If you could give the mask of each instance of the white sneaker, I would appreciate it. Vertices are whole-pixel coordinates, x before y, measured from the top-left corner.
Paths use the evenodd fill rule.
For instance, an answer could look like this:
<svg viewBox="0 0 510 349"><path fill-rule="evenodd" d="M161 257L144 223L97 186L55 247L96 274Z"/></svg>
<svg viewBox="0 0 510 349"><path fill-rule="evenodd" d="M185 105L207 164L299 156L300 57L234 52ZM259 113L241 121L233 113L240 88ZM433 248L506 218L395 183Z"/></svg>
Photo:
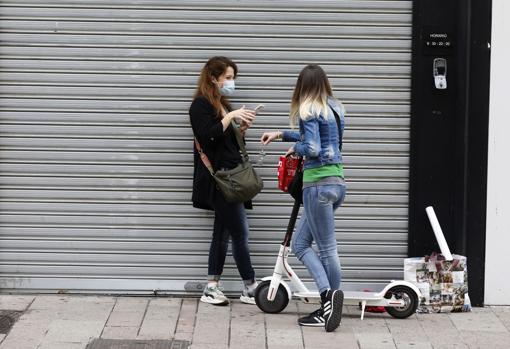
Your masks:
<svg viewBox="0 0 510 349"><path fill-rule="evenodd" d="M227 297L223 294L222 290L217 286L213 286L213 287L206 286L200 300L205 303L207 303L215 305L228 305L229 301Z"/></svg>
<svg viewBox="0 0 510 349"><path fill-rule="evenodd" d="M241 296L240 297L241 302L248 304L250 304L255 305L256 303L254 298L254 294L255 288L254 288L251 290L250 290L246 287L245 287L242 292Z"/></svg>

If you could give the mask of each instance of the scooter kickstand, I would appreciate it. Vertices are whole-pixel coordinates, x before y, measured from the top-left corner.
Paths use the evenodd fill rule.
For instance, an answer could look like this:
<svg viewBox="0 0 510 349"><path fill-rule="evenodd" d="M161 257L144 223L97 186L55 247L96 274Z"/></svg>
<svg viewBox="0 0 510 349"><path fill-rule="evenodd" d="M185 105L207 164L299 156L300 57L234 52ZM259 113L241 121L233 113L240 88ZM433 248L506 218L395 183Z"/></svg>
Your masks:
<svg viewBox="0 0 510 349"><path fill-rule="evenodd" d="M362 300L361 303L361 320L365 319L364 318L364 316L365 308L367 303L366 300Z"/></svg>

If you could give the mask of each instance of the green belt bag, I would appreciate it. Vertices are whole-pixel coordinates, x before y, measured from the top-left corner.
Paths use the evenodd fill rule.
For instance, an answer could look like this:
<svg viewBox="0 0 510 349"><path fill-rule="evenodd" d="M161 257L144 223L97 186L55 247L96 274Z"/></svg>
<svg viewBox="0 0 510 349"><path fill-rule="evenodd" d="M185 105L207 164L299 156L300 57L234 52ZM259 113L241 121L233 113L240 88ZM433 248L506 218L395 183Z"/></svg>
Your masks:
<svg viewBox="0 0 510 349"><path fill-rule="evenodd" d="M242 152L242 161L239 165L232 169L214 171L208 158L201 148L195 136L195 145L200 155L202 161L215 180L217 186L227 202L240 203L248 201L255 197L263 188L263 180L256 172L249 160L241 134L236 124L231 122L237 141Z"/></svg>

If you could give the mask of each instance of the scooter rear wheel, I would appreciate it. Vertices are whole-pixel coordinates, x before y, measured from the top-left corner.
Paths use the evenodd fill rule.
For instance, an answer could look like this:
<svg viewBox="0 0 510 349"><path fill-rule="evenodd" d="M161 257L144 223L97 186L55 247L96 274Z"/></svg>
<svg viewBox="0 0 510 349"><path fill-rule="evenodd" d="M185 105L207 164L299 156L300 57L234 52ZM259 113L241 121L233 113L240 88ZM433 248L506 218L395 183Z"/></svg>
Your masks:
<svg viewBox="0 0 510 349"><path fill-rule="evenodd" d="M270 280L265 280L260 283L256 289L254 295L255 301L258 307L263 311L267 313L278 313L285 309L289 301L289 297L285 288L282 284L279 285L274 301L270 301L267 299L270 286Z"/></svg>
<svg viewBox="0 0 510 349"><path fill-rule="evenodd" d="M402 299L405 304L401 307L385 307L386 311L395 318L402 319L406 318L414 314L418 306L418 297L415 291L406 286L400 285L391 288L386 292L385 298L389 299L393 295L398 299Z"/></svg>

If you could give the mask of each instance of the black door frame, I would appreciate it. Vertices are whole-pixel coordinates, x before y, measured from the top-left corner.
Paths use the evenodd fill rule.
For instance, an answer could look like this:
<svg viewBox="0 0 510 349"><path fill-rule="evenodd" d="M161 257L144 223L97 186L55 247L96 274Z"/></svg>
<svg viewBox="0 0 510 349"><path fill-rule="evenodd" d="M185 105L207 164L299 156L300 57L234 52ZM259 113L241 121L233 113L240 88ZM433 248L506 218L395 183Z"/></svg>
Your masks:
<svg viewBox="0 0 510 349"><path fill-rule="evenodd" d="M410 176L409 203L409 233L408 256L422 256L438 250L435 238L425 213L425 207L430 205L434 207L452 252L468 256L469 293L473 305L482 307L484 300L485 244L488 134L489 111L490 71L491 0L414 0L413 5L413 35L411 113ZM447 58L447 90L435 89L432 74L432 60L436 57ZM425 43L431 37L441 37L444 32L450 44L448 49L434 50Z"/></svg>

